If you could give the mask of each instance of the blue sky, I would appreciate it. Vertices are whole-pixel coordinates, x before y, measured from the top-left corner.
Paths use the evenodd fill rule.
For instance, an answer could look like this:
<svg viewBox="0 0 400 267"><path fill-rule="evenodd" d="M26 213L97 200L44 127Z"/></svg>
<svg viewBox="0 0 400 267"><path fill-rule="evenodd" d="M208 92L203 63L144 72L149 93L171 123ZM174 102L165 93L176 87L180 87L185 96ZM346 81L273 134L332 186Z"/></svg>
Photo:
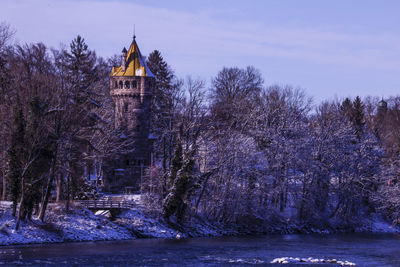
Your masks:
<svg viewBox="0 0 400 267"><path fill-rule="evenodd" d="M302 88L318 102L324 99L371 95L382 97L399 94L400 88L400 1L379 0L325 1L308 0L210 1L158 1L56 0L1 0L0 5L0 21L6 21L17 31L15 40L20 43L43 42L48 46L59 47L60 43L68 44L78 34L82 35L91 49L95 49L98 55L105 57L120 53L123 47L130 44L134 23L139 46L145 55L156 49L160 50L177 75L184 78L188 74L209 81L224 66L255 66L263 74L266 84L287 84Z"/></svg>

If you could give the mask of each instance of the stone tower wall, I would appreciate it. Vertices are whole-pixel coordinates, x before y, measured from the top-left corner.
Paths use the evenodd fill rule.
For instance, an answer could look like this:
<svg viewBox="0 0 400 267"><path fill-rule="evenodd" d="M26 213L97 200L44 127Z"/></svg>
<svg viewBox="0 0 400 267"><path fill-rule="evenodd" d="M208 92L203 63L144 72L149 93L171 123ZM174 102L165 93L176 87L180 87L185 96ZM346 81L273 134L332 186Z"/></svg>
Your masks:
<svg viewBox="0 0 400 267"><path fill-rule="evenodd" d="M152 88L154 81L154 77L138 76L112 76L110 79L110 92L115 104L115 128L119 130L133 140L133 146L130 153L121 154L116 158L110 159L108 163L110 167L104 184L107 191L121 191L126 187L134 188L134 190L139 190L140 184L143 178L144 171L151 163L152 144L149 138L150 131Z"/></svg>

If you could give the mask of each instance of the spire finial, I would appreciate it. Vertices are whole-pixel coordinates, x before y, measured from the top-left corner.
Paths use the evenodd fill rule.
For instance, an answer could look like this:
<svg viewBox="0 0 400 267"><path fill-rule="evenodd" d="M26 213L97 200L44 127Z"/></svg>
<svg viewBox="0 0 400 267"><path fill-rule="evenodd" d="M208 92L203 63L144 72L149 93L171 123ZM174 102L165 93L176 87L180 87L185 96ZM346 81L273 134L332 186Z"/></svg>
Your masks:
<svg viewBox="0 0 400 267"><path fill-rule="evenodd" d="M134 41L136 37L135 32L135 23L134 25L133 34L134 32L133 37Z"/></svg>

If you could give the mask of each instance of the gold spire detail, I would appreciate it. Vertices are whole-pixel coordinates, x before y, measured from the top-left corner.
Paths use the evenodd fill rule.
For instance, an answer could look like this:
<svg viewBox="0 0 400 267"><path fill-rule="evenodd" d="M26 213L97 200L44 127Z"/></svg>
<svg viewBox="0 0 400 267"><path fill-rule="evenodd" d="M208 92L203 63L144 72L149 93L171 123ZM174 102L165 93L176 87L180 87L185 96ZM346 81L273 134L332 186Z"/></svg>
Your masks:
<svg viewBox="0 0 400 267"><path fill-rule="evenodd" d="M117 67L113 67L110 76L149 76L154 77L154 76L149 69L146 64L141 54L138 46L136 42L136 37L134 34L133 39L133 40L126 54L125 62L126 66L125 71L123 71L121 66Z"/></svg>

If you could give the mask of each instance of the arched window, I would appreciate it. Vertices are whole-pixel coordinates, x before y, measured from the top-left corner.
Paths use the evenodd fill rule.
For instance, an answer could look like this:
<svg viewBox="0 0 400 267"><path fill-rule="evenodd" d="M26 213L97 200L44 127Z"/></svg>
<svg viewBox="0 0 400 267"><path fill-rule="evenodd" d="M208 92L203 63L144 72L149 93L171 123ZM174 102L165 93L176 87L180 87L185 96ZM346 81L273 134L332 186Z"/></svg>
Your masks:
<svg viewBox="0 0 400 267"><path fill-rule="evenodd" d="M132 81L132 88L136 88L137 86L137 81L135 80L136 81Z"/></svg>
<svg viewBox="0 0 400 267"><path fill-rule="evenodd" d="M130 82L129 81L125 81L125 88L128 89L130 88Z"/></svg>
<svg viewBox="0 0 400 267"><path fill-rule="evenodd" d="M119 82L115 81L114 88L118 88L118 83Z"/></svg>
<svg viewBox="0 0 400 267"><path fill-rule="evenodd" d="M119 83L119 88L122 89L123 89L123 82L121 80Z"/></svg>
<svg viewBox="0 0 400 267"><path fill-rule="evenodd" d="M124 106L124 112L128 112L129 111L129 107L128 103L125 103Z"/></svg>

